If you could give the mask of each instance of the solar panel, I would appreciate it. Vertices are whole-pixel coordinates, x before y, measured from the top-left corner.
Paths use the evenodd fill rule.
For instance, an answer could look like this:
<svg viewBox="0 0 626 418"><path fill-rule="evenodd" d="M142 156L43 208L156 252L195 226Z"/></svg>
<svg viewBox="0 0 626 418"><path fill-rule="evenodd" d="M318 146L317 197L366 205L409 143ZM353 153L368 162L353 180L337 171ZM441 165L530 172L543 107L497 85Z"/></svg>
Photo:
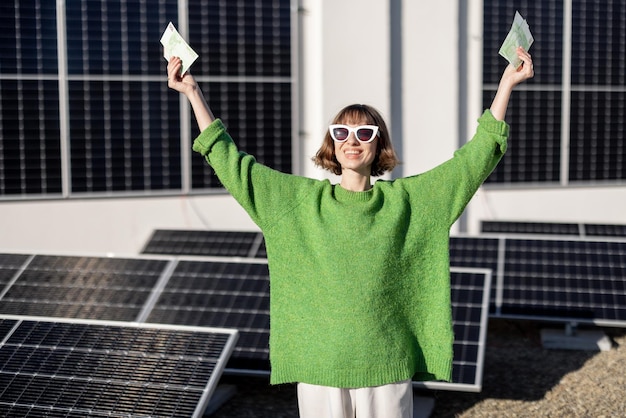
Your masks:
<svg viewBox="0 0 626 418"><path fill-rule="evenodd" d="M96 416L174 416L197 417L202 416L236 340L238 331L232 330L79 320L69 320L2 316L0 320L0 416L60 416L73 417Z"/></svg>
<svg viewBox="0 0 626 418"><path fill-rule="evenodd" d="M503 285L502 315L509 315L551 318L573 319L582 322L590 322L606 325L626 325L626 242L578 240L540 240L508 239L506 243L505 270Z"/></svg>
<svg viewBox="0 0 626 418"><path fill-rule="evenodd" d="M562 236L566 235L587 237L626 237L626 225L614 224L569 223L541 222L500 221L499 221L481 221L481 233L514 234L545 235L557 235Z"/></svg>
<svg viewBox="0 0 626 418"><path fill-rule="evenodd" d="M592 224L586 223L584 225L585 235L591 237L626 237L626 225L604 224Z"/></svg>
<svg viewBox="0 0 626 418"><path fill-rule="evenodd" d="M557 235L570 235L577 236L581 235L581 225L576 223L561 223L539 222L500 221L481 221L481 232L486 233L519 234L534 234Z"/></svg>
<svg viewBox="0 0 626 418"><path fill-rule="evenodd" d="M451 272L451 294L453 323L455 338L452 377L452 382L413 382L414 387L425 387L431 389L439 389L478 392L482 390L482 384L488 315L489 291L491 284L491 271L486 269L458 268L452 267Z"/></svg>
<svg viewBox="0 0 626 418"><path fill-rule="evenodd" d="M5 289L0 298L0 314L28 315L47 317L59 317L130 321L135 321L138 317L169 262L168 260L70 256L36 255L23 268L20 274Z"/></svg>
<svg viewBox="0 0 626 418"><path fill-rule="evenodd" d="M142 251L145 254L157 254L203 256L217 256L262 258L266 257L264 241L261 232L227 231L203 230L155 230Z"/></svg>
<svg viewBox="0 0 626 418"><path fill-rule="evenodd" d="M490 310L491 315L495 317L589 323L605 326L626 326L626 240L573 237L569 238L547 237L529 239L506 237L467 237L455 236L450 239L450 257L452 266L487 267L494 271L495 279L493 285Z"/></svg>
<svg viewBox="0 0 626 418"><path fill-rule="evenodd" d="M239 341L228 364L228 370L256 374L267 374L269 370L269 274L267 262L207 261L180 260L176 266L147 318L146 322L202 326L237 328L240 333Z"/></svg>

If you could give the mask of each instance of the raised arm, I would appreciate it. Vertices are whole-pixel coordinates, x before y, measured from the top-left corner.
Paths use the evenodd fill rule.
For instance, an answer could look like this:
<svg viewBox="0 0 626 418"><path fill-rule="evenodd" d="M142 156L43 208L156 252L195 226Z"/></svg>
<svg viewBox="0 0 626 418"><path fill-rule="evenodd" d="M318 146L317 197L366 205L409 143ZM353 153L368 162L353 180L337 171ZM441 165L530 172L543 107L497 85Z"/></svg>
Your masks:
<svg viewBox="0 0 626 418"><path fill-rule="evenodd" d="M182 61L177 57L171 57L167 65L168 87L185 95L188 99L192 107L200 132L204 131L215 119L213 114L205 99L201 90L192 75L188 72L182 75L180 73L182 66Z"/></svg>
<svg viewBox="0 0 626 418"><path fill-rule="evenodd" d="M516 68L509 64L504 71L500 81L497 91L490 108L492 115L498 120L504 120L506 113L510 97L513 90L516 85L534 76L534 70L531 55L521 47L517 47L517 56L522 60L522 64Z"/></svg>

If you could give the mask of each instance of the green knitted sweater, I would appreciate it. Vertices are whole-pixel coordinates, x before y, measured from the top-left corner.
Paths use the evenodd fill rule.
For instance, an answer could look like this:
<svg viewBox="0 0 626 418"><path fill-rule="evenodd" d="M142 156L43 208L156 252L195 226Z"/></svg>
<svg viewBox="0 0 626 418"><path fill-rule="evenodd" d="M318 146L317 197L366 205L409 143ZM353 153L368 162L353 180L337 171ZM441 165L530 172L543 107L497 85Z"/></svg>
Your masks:
<svg viewBox="0 0 626 418"><path fill-rule="evenodd" d="M378 180L369 191L351 192L329 182L282 173L256 162L254 158L238 150L221 121L216 120L196 138L193 149L204 156L223 184L261 229L265 237L270 275L270 354L272 383L300 382L337 387L363 387L380 385L412 378L419 380L451 380L453 337L451 314L449 270L449 230L481 184L495 167L506 149L508 125L495 119L488 110L481 117L474 138L454 153L453 158L422 174L390 181Z"/></svg>

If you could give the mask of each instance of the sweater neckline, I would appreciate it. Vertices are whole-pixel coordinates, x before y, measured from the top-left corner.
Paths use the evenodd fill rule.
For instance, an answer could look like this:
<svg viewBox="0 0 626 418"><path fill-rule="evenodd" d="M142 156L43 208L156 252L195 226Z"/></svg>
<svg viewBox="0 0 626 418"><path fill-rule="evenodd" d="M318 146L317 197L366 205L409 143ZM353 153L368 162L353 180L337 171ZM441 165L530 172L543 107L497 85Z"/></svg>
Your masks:
<svg viewBox="0 0 626 418"><path fill-rule="evenodd" d="M335 197L338 201L343 202L366 202L370 201L374 193L374 184L369 190L363 191L351 191L343 188L339 183L334 186L335 193Z"/></svg>

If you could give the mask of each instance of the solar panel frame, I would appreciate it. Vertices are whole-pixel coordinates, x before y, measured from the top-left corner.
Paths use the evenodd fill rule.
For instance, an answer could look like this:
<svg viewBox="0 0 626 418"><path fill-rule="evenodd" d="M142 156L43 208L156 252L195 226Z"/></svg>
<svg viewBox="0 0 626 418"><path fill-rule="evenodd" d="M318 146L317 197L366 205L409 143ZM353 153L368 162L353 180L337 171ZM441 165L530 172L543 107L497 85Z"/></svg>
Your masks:
<svg viewBox="0 0 626 418"><path fill-rule="evenodd" d="M5 383L0 390L0 411L24 416L35 411L41 415L56 414L67 416L139 416L154 415L154 407L160 406L159 415L176 416L184 409L185 416L202 417L238 337L238 331L233 329L163 325L62 318L47 318L9 315L0 315L0 379Z"/></svg>
<svg viewBox="0 0 626 418"><path fill-rule="evenodd" d="M270 374L269 353L269 271L267 267L267 260L251 259L246 260L234 259L181 258L157 301L145 320L151 323L185 324L196 326L221 326L237 328L240 332L239 343L234 349L225 372L231 374L261 376L266 376ZM468 352L476 358L470 359L461 357L455 359L453 375L462 377L464 373L476 373L470 381L446 383L436 382L415 382L416 387L421 387L444 390L481 391L483 363L492 271L486 268L451 268L453 278L457 274L480 275L485 277L479 288L470 289L475 295L480 294L480 319L473 322L455 322L457 330L469 325L480 328L473 341L456 341L457 353ZM236 273L227 272L228 268L249 268L256 265L264 271L250 284L250 274L238 277ZM215 295L227 299L217 303L197 305L198 297L202 300L203 295ZM205 288L198 290L197 283L191 283L187 286L182 282L186 279L197 280L212 279L204 282ZM235 288L216 282L221 280L236 280L240 283ZM464 305L456 299L453 303L453 311ZM461 283L453 287L453 295L455 290L467 290ZM254 305L247 304L247 295L258 301ZM172 295L192 296L192 298L170 299ZM178 322L177 312L184 313L183 322ZM473 350L458 350L459 347L471 347ZM458 370L472 368L473 372ZM207 311L216 315L206 315ZM476 304L469 306L476 308Z"/></svg>
<svg viewBox="0 0 626 418"><path fill-rule="evenodd" d="M451 292L453 319L453 325L455 332L453 367L453 382L429 381L413 381L413 387L421 389L461 391L466 392L481 392L483 375L489 312L489 305L492 274L491 269L462 267L451 267ZM470 315L461 317L459 313L464 308ZM482 277L482 282L474 283L475 279ZM469 279L473 283L467 283ZM468 297L469 303L465 302Z"/></svg>

